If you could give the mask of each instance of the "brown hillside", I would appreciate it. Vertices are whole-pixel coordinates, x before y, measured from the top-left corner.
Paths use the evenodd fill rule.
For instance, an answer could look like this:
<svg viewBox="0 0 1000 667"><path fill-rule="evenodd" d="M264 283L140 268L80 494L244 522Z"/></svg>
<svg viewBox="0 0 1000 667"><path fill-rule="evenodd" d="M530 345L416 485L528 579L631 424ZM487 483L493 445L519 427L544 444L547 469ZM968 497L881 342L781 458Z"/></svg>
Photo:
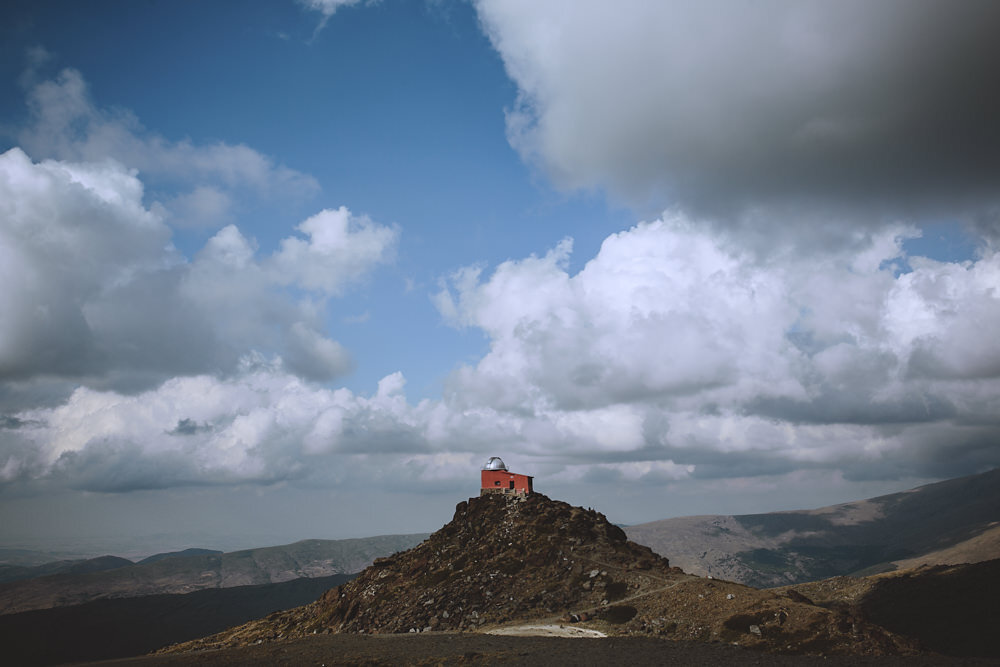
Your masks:
<svg viewBox="0 0 1000 667"><path fill-rule="evenodd" d="M736 581L757 587L775 587L848 575L871 574L927 564L977 563L1000 556L1000 468L983 473L922 486L905 492L816 509L750 515L679 517L626 527L628 538L670 556L672 563L691 573Z"/></svg>
<svg viewBox="0 0 1000 667"><path fill-rule="evenodd" d="M845 610L825 609L800 598L685 574L647 548L628 541L623 531L598 513L534 494L522 499L499 496L473 498L457 506L453 520L415 548L375 562L356 579L327 592L317 602L172 649L178 651L250 645L322 633L413 633L431 631L485 632L500 626L573 622L614 635L651 635L664 638L727 642L772 651L801 653L908 654L915 646Z"/></svg>
<svg viewBox="0 0 1000 667"><path fill-rule="evenodd" d="M784 588L784 593L793 590L809 598L817 604L833 609L848 610L898 634L912 638L925 649L955 656L993 658L1000 658L1000 648L995 640L995 629L1000 626L1000 608L994 599L995 591L1000 590L1000 559L977 563L947 566L928 566L865 577L840 577Z"/></svg>

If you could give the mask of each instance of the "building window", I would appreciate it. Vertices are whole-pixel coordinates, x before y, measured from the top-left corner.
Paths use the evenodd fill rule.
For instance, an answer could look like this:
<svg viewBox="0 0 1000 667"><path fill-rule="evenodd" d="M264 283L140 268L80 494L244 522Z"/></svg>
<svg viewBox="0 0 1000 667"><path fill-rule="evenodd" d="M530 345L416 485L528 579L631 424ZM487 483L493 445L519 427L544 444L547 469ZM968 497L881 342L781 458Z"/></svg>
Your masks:
<svg viewBox="0 0 1000 667"><path fill-rule="evenodd" d="M511 480L509 484L509 488L512 489L516 488L515 487L515 481L513 480Z"/></svg>
<svg viewBox="0 0 1000 667"><path fill-rule="evenodd" d="M502 483L498 480L497 480L493 483L496 484L494 485L499 487L501 484Z"/></svg>

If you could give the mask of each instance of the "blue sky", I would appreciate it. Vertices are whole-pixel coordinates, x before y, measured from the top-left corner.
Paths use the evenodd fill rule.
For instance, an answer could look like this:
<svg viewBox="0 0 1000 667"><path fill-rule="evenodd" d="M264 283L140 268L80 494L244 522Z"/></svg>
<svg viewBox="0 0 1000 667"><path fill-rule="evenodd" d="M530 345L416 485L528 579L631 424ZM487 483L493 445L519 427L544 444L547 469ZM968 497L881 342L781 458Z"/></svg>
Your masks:
<svg viewBox="0 0 1000 667"><path fill-rule="evenodd" d="M605 235L629 223L627 211L607 204L599 193L558 192L530 172L506 141L503 112L517 94L468 3L384 3L345 8L316 35L317 14L293 3L214 3L184 12L161 2L131 7L112 2L80 5L26 3L12 23L16 38L5 42L5 118L24 116L24 92L16 82L25 69L26 48L41 46L50 52L48 76L69 65L83 73L95 104L103 109L128 109L148 131L176 142L244 144L316 180L318 188L307 196L270 201L234 202L241 227L256 239L262 252L272 250L295 224L319 208L344 206L384 223L401 225L404 238L395 264L339 304L328 321L358 357L357 370L344 380L355 390L372 392L380 378L400 368L387 350L420 344L421 354L409 356L407 377L418 396L440 394L440 383L454 363L456 349L469 356L484 352L482 336L443 327L428 312L428 295L440 277L467 263L495 264L528 251L543 253L568 233L595 251ZM176 229L172 241L188 256L196 253L213 229ZM169 189L174 183L147 182L147 189ZM344 326L365 317L371 326Z"/></svg>
<svg viewBox="0 0 1000 667"><path fill-rule="evenodd" d="M990 333L1000 321L1000 191L996 29L1000 16L990 2L790 3L535 3L480 1L290 2L17 2L4 5L0 27L0 279L0 515L8 529L0 541L24 546L132 539L226 547L294 539L435 529L458 500L475 493L478 466L493 454L537 478L539 490L632 523L683 514L791 509L863 497L996 466L1000 352Z"/></svg>

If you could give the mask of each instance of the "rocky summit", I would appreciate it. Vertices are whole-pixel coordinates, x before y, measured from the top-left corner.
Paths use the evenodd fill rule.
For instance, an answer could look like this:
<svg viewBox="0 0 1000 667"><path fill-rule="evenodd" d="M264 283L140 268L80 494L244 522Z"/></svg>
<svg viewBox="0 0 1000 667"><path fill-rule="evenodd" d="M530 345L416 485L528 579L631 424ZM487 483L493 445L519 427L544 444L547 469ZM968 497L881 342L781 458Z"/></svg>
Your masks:
<svg viewBox="0 0 1000 667"><path fill-rule="evenodd" d="M417 547L376 561L352 581L330 590L310 605L274 614L232 630L168 650L183 651L257 644L321 633L368 633L481 632L527 624L579 624L608 634L657 636L666 639L724 642L771 651L802 653L903 654L917 651L915 643L869 622L850 610L818 606L796 590L770 591L685 574L651 550L628 540L624 532L596 511L568 505L537 493L522 497L484 495L458 504L453 519Z"/></svg>
<svg viewBox="0 0 1000 667"><path fill-rule="evenodd" d="M322 622L337 631L402 632L429 630L472 630L488 624L498 624L520 619L562 615L573 610L597 609L656 584L658 577L673 577L668 561L647 548L628 541L624 532L599 513L552 500L538 493L522 498L489 494L458 504L453 520L415 549L378 560L355 580L328 592L320 601Z"/></svg>

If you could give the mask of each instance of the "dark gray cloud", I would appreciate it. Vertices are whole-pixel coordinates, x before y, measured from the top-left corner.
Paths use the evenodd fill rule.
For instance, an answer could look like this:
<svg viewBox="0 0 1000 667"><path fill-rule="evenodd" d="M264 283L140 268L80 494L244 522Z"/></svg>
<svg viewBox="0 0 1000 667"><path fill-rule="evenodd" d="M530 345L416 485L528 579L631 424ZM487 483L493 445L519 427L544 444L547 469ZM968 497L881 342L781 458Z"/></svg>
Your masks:
<svg viewBox="0 0 1000 667"><path fill-rule="evenodd" d="M512 144L566 187L607 187L646 212L678 203L695 215L756 226L781 218L784 225L857 220L964 218L991 229L996 222L1000 157L1000 5L990 0L787 1L735 2L511 3L483 0L476 4L489 34L521 94L507 120Z"/></svg>
<svg viewBox="0 0 1000 667"><path fill-rule="evenodd" d="M72 489L107 493L124 493L144 489L162 489L178 486L193 486L203 483L204 477L190 459L177 451L151 453L127 441L109 438L90 442L84 450L64 452L54 464L50 473L51 479L58 484L64 484Z"/></svg>
<svg viewBox="0 0 1000 667"><path fill-rule="evenodd" d="M832 424L840 423L876 425L933 422L950 419L958 416L959 411L947 396L919 394L915 392L888 400L880 400L861 385L856 391L834 391L827 388L812 395L809 400L794 400L787 397L758 397L746 403L743 408L747 413L791 423Z"/></svg>
<svg viewBox="0 0 1000 667"><path fill-rule="evenodd" d="M177 421L177 425L171 430L166 432L170 435L186 436L193 435L213 430L210 424L199 424L194 420L187 418L182 418Z"/></svg>
<svg viewBox="0 0 1000 667"><path fill-rule="evenodd" d="M34 420L27 420L19 418L15 416L7 415L0 415L0 429L16 430L24 427L41 425L41 422Z"/></svg>

